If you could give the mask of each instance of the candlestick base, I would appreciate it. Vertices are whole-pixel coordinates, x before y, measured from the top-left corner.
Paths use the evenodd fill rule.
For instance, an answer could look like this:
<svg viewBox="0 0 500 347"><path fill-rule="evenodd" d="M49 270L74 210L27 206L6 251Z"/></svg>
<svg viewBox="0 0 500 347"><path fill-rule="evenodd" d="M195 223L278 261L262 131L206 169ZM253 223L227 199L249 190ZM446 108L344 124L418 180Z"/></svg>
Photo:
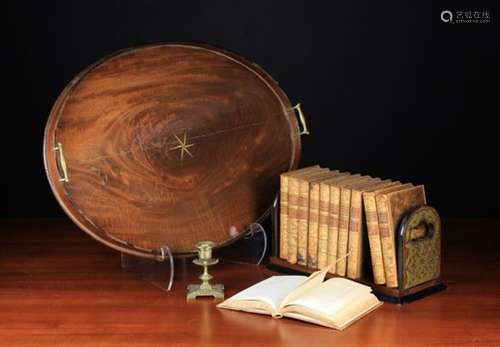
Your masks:
<svg viewBox="0 0 500 347"><path fill-rule="evenodd" d="M205 283L200 284L192 284L188 285L187 290L188 291L187 298L189 300L195 299L202 296L209 297L213 297L216 299L224 299L224 287L222 284L218 284L210 285L212 284L205 285Z"/></svg>

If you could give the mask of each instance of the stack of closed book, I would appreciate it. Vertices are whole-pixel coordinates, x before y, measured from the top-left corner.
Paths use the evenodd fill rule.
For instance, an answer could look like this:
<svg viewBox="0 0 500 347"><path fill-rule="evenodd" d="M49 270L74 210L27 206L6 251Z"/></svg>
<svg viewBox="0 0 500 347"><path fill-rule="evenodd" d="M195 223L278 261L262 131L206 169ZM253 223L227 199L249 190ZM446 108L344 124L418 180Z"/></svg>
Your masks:
<svg viewBox="0 0 500 347"><path fill-rule="evenodd" d="M377 284L384 284L389 287L397 287L396 240L396 229L403 214L412 208L426 203L423 185L405 184L398 181L385 180L364 175L330 170L317 165L281 174L280 211L280 257L292 264L297 264L316 269L324 269L328 266L331 273L355 279L366 278Z"/></svg>

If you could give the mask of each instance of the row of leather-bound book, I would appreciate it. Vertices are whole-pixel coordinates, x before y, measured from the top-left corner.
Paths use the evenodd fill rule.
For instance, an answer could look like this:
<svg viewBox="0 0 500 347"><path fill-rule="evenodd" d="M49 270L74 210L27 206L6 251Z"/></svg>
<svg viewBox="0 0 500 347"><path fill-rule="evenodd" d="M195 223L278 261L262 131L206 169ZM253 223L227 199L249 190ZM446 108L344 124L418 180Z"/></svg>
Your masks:
<svg viewBox="0 0 500 347"><path fill-rule="evenodd" d="M281 174L280 184L280 257L291 263L319 269L329 268L331 273L355 279L366 278L377 284L384 284L390 287L398 287L396 248L396 236L398 223L403 214L414 207L426 204L424 186L371 177L364 175L330 170L317 165Z"/></svg>

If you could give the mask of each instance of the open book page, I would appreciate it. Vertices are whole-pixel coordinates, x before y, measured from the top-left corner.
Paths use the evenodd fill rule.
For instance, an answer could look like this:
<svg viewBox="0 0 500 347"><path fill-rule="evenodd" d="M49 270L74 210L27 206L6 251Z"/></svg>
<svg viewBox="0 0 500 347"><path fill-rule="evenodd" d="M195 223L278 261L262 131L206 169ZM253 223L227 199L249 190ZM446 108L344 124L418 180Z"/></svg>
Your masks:
<svg viewBox="0 0 500 347"><path fill-rule="evenodd" d="M264 314L277 315L280 305L285 297L291 292L307 280L307 276L273 276L252 286L240 292L218 305L218 307L245 311Z"/></svg>
<svg viewBox="0 0 500 347"><path fill-rule="evenodd" d="M367 294L371 293L371 288L353 281L348 280L344 278L332 278L316 286L299 297L294 300L287 303L287 305L302 305L329 315L333 315L352 301Z"/></svg>
<svg viewBox="0 0 500 347"><path fill-rule="evenodd" d="M288 293L288 295L282 300L281 304L278 308L278 312L284 307L295 300L302 296L308 291L318 286L323 282L326 275L329 269L325 269L321 271L317 271L313 273L302 283L294 289Z"/></svg>
<svg viewBox="0 0 500 347"><path fill-rule="evenodd" d="M330 326L341 329L349 323L354 321L373 309L379 306L380 302L371 292L371 288L353 281L343 278L332 278L308 290L298 297L288 301L283 309L284 315L308 321L312 319L322 321L324 325Z"/></svg>
<svg viewBox="0 0 500 347"><path fill-rule="evenodd" d="M382 305L383 303L378 300L376 296L372 294L368 294L368 295L364 297L359 299L356 303L351 305L347 305L345 308L338 311L333 318L335 322L337 329L341 330L345 328L361 318L370 312Z"/></svg>

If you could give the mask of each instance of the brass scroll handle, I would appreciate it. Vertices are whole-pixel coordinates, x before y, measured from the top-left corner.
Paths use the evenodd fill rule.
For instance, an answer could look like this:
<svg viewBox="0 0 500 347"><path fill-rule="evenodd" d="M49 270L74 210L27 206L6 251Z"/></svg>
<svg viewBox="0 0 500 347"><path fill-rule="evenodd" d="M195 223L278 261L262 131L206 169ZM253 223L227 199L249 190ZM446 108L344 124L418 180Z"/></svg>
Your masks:
<svg viewBox="0 0 500 347"><path fill-rule="evenodd" d="M310 134L308 129L305 117L301 109L300 103L298 103L292 108L298 112L299 119L302 126L302 130L300 131L299 135L308 135Z"/></svg>
<svg viewBox="0 0 500 347"><path fill-rule="evenodd" d="M59 181L64 182L69 182L69 179L67 171L67 167L64 156L63 151L62 143L58 142L56 147L53 148L54 151L58 151L59 155L59 165L63 173L63 176L59 178Z"/></svg>

